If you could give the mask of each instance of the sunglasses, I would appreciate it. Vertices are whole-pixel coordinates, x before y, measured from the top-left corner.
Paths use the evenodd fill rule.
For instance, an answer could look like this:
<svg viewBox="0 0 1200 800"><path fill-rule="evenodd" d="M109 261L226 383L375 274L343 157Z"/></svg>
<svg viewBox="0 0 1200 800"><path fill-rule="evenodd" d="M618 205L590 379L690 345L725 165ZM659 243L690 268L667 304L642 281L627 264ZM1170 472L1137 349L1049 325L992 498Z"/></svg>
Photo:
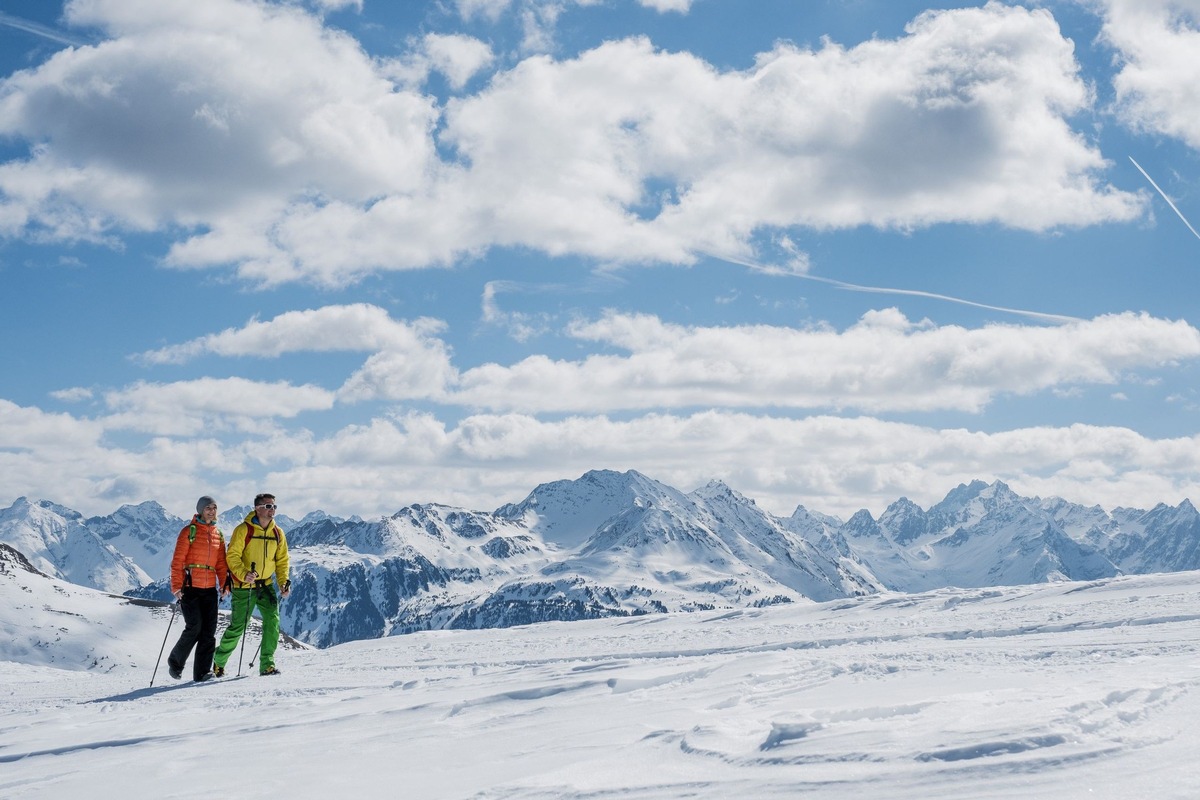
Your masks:
<svg viewBox="0 0 1200 800"><path fill-rule="evenodd" d="M270 510L274 510L278 507L274 504L261 504L255 507Z"/></svg>

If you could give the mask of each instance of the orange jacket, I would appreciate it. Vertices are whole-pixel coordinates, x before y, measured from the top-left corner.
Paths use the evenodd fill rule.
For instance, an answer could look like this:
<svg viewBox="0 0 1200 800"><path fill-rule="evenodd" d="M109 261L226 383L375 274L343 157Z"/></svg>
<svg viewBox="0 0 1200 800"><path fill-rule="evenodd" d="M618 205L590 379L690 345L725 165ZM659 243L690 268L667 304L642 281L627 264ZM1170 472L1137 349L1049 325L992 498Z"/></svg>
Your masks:
<svg viewBox="0 0 1200 800"><path fill-rule="evenodd" d="M226 550L223 536L215 524L204 523L197 514L191 522L181 530L177 540L171 565L171 591L176 594L184 587L186 570L190 571L191 585L195 588L220 588L225 582L227 573ZM193 525L195 530L194 539L192 533Z"/></svg>

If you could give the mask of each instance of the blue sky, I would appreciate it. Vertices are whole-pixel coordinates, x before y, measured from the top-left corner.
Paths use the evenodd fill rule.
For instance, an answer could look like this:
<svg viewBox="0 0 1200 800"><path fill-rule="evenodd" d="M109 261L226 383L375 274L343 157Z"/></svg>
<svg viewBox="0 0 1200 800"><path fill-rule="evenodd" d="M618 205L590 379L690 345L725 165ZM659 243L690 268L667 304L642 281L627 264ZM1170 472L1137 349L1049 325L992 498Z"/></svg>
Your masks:
<svg viewBox="0 0 1200 800"><path fill-rule="evenodd" d="M1200 500L1200 398L1197 394L1200 182L1200 3L1193 0L1085 0L1023 4L701 0L442 0L438 2L175 0L0 1L0 336L0 504L26 495L98 514L151 498L182 514L205 492L227 507L273 490L286 513L386 514L414 501L488 509L520 499L537 484L597 469L634 469L687 491L718 477L772 512L877 513L901 495L928 507L961 481L1002 479L1019 492L1111 507Z"/></svg>

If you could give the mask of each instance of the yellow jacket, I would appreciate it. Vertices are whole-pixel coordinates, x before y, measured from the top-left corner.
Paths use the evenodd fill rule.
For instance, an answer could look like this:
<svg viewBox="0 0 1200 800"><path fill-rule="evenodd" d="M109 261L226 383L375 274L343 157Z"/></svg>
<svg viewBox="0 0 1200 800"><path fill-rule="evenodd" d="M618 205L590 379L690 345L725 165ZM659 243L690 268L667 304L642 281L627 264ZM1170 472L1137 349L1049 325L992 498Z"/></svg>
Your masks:
<svg viewBox="0 0 1200 800"><path fill-rule="evenodd" d="M261 527L253 511L235 529L226 550L226 559L233 582L234 588L248 588L255 585L244 580L252 565L260 581L269 581L273 574L280 587L287 583L289 572L289 560L285 532L272 520L266 529Z"/></svg>

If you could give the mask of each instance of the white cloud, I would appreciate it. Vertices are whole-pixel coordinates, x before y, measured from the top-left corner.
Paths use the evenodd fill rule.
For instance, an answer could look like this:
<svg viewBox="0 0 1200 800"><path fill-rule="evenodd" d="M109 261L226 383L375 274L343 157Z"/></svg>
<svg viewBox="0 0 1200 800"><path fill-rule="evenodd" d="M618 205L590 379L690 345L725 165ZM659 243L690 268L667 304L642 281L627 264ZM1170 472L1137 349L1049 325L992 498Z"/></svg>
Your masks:
<svg viewBox="0 0 1200 800"><path fill-rule="evenodd" d="M76 0L66 8L72 24L101 26L112 37L98 45L62 51L43 66L11 76L0 91L0 133L40 144L26 160L0 164L0 230L12 236L111 241L125 230L187 232L169 251L167 263L186 269L234 264L243 278L268 285L300 279L337 287L377 271L443 266L506 245L622 263L687 263L705 251L750 258L754 236L764 231L873 227L910 229L946 223L997 224L1034 231L1133 219L1146 198L1118 191L1099 180L1108 163L1068 122L1093 102L1066 40L1049 12L999 5L925 13L896 40L875 39L848 49L826 41L818 50L780 44L744 72L723 72L688 53L662 53L644 39L616 40L563 60L535 55L494 76L485 89L436 108L431 98L395 86L388 63L372 60L353 39L297 7L222 0ZM424 39L424 55L459 83L489 62L481 42L450 36ZM544 27L572 4L522 2L514 8ZM463 1L456 6L464 16L507 14L512 3ZM440 145L457 151L451 161L439 161L433 135L441 119Z"/></svg>
<svg viewBox="0 0 1200 800"><path fill-rule="evenodd" d="M655 10L661 13L672 12L677 12L685 14L689 12L692 4L694 0L638 0L639 5Z"/></svg>
<svg viewBox="0 0 1200 800"><path fill-rule="evenodd" d="M184 343L140 354L137 359L150 364L179 364L204 354L227 356L275 357L290 352L363 351L432 349L446 359L445 345L433 337L446 327L440 321L423 318L411 324L393 320L384 309L368 304L357 304L328 306L309 310L285 312L266 322L253 319L240 329L229 329Z"/></svg>
<svg viewBox="0 0 1200 800"><path fill-rule="evenodd" d="M1113 80L1117 95L1117 110L1123 121L1134 129L1158 133L1179 139L1193 148L1200 149L1200 4L1194 0L1101 0L1100 5L1105 11L1104 38L1119 51L1122 61L1121 68Z"/></svg>
<svg viewBox="0 0 1200 800"><path fill-rule="evenodd" d="M0 400L0 464L0 482L12 495L65 502L85 514L111 513L120 503L156 498L168 503L174 498L179 501L195 492L197 470L219 465L221 451L210 442L169 443L161 439L138 451L114 446L105 441L105 425L100 421L50 413Z"/></svg>
<svg viewBox="0 0 1200 800"><path fill-rule="evenodd" d="M0 95L0 132L43 143L26 162L8 162L0 176L0 193L25 207L32 222L62 238L121 228L140 230L169 225L222 227L246 216L258 222L247 243L224 254L238 259L254 248L269 250L269 223L292 198L316 188L322 198L361 201L384 194L410 191L424 182L433 152L428 132L437 115L427 97L396 90L350 36L322 27L319 19L294 6L215 0L200 4L154 0L74 0L64 12L72 24L100 26L112 37L97 45L61 51L41 67L9 76Z"/></svg>
<svg viewBox="0 0 1200 800"><path fill-rule="evenodd" d="M356 402L381 398L393 401L419 399L441 400L446 397L446 387L457 379L457 373L445 358L434 349L383 352L371 356L362 367L349 378L337 394L343 402Z"/></svg>
<svg viewBox="0 0 1200 800"><path fill-rule="evenodd" d="M478 72L492 64L495 58L488 44L472 37L461 35L441 35L432 33L425 36L424 43L424 51L433 67L444 74L453 88L460 89Z"/></svg>
<svg viewBox="0 0 1200 800"><path fill-rule="evenodd" d="M91 399L95 395L91 389L83 387L71 387L73 388L55 391L50 393L53 398L66 402L79 402Z"/></svg>
<svg viewBox="0 0 1200 800"><path fill-rule="evenodd" d="M433 70L443 74L450 86L456 90L462 89L468 81L495 61L495 56L488 44L473 37L457 34L448 35L428 33L419 42L414 51L404 58L386 62L381 67L382 73L401 83L416 86L424 83Z"/></svg>
<svg viewBox="0 0 1200 800"><path fill-rule="evenodd" d="M312 0L317 8L327 11L335 11L350 8L361 12L363 7L363 0Z"/></svg>
<svg viewBox="0 0 1200 800"><path fill-rule="evenodd" d="M564 333L576 340L626 354L596 354L566 361L535 354L510 365L489 363L460 370L440 335L445 324L437 320L395 321L380 307L360 304L292 312L140 355L149 364L180 363L201 355L275 357L288 352L362 351L371 354L334 394L314 389L319 400L303 399L302 409L328 408L334 396L341 402L428 400L452 406L524 413L603 413L632 410L700 408L850 409L873 413L950 410L979 413L1000 396L1052 391L1059 396L1078 396L1085 387L1148 380L1138 374L1200 357L1200 332L1187 323L1127 312L1053 326L994 324L975 329L911 321L895 308L869 312L843 332L825 326L794 328L763 325L707 327L670 324L654 316L610 312L598 319L571 322ZM193 431L213 420L204 413L234 413L242 404L216 400L216 407L195 401L217 383L212 380L163 386L144 384L106 395L110 407L133 406L121 423L140 430ZM486 320L511 326L515 335L532 322L503 315L493 300L501 285L488 285L483 308ZM297 410L267 402L267 416L290 416ZM242 393L230 384L218 394Z"/></svg>
<svg viewBox="0 0 1200 800"><path fill-rule="evenodd" d="M4 434L0 438L4 443L0 450L6 453L21 452L50 452L58 454L95 446L103 436L103 426L96 422L78 419L68 414L47 413L35 408L22 407L7 400L0 399L0 428Z"/></svg>
<svg viewBox="0 0 1200 800"><path fill-rule="evenodd" d="M266 383L239 378L190 380L167 384L141 383L105 393L105 401L111 412L103 421L106 429L135 431L166 436L194 436L232 431L248 431L279 418L292 418L303 412L329 410L334 404L334 393L314 385L297 386L281 382Z"/></svg>
<svg viewBox="0 0 1200 800"><path fill-rule="evenodd" d="M425 318L409 323L393 320L384 309L368 304L355 304L284 313L266 322L253 320L238 329L230 329L180 344L141 354L139 360L151 364L181 363L201 355L274 357L291 352L359 351L372 353L362 368L350 376L338 394L339 400L354 402L382 397L394 400L444 397L447 386L457 380L457 373L450 360L450 349L437 335L446 328L443 322Z"/></svg>
<svg viewBox="0 0 1200 800"><path fill-rule="evenodd" d="M486 19L494 23L505 13L512 4L513 0L450 0L458 10L460 16L465 22L479 17Z"/></svg>
<svg viewBox="0 0 1200 800"><path fill-rule="evenodd" d="M1127 370L1153 369L1200 356L1200 332L1185 322L1127 313L1056 326L990 325L976 329L911 322L895 309L869 312L857 324L841 332L826 328L800 329L767 326L693 327L665 323L653 316L611 313L598 320L572 324L571 336L628 351L629 355L593 355L577 361L556 361L538 354L510 366L488 364L463 371L454 392L445 399L474 407L535 413L552 411L603 412L628 409L705 407L732 408L854 409L868 412L954 410L978 413L1000 394L1026 395L1049 389L1070 390L1078 386L1116 384Z"/></svg>
<svg viewBox="0 0 1200 800"><path fill-rule="evenodd" d="M634 469L687 491L719 477L774 513L789 514L797 504L845 518L863 506L878 514L886 505L904 495L928 508L957 484L978 478L1006 480L1020 493L1060 496L1079 503L1148 508L1159 502L1178 502L1200 487L1200 437L1154 440L1126 429L1082 425L1021 429L996 433L934 429L867 418L816 417L800 420L717 411L681 416L654 414L618 422L604 417L578 417L548 422L521 415L473 416L450 428L429 415L415 414L346 429L313 445L310 463L277 473L277 482L294 487L293 493L352 508L389 513L408 501L445 502L485 511L521 499L540 482L575 477L593 468ZM1076 468L1081 463L1104 464L1104 470Z"/></svg>
<svg viewBox="0 0 1200 800"><path fill-rule="evenodd" d="M120 503L156 499L170 507L189 507L199 486L225 497L249 497L264 484L287 494L289 514L321 508L336 514L384 515L412 502L443 502L485 511L521 499L540 482L575 477L592 468L634 469L687 491L718 477L776 514L789 514L797 504L845 518L864 506L876 514L902 495L928 508L956 485L976 478L1005 480L1023 495L1059 496L1078 503L1147 508L1200 495L1200 436L1156 440L1124 428L1077 425L991 432L933 428L869 418L813 417L801 420L718 410L682 415L650 414L624 420L582 416L550 421L518 414L470 416L451 426L428 413L412 413L350 426L320 439L302 428L283 429L264 420L245 431L210 429L154 439L139 447L118 447L104 441L109 419L88 420L0 402L0 483L12 494L63 501L87 513L109 513ZM156 415L195 387L134 399L140 410ZM288 390L261 386L260 398ZM240 387L223 383L222 394L233 395Z"/></svg>
<svg viewBox="0 0 1200 800"><path fill-rule="evenodd" d="M950 410L979 413L1001 395L1026 395L1049 390L1061 396L1079 395L1085 387L1147 380L1137 374L1200 357L1200 332L1188 324L1129 312L1054 326L994 324L975 329L911 321L894 308L868 312L859 322L840 332L827 326L796 328L761 325L710 327L677 325L653 316L610 312L598 319L571 322L564 333L578 341L622 352L559 361L535 354L510 365L492 363L461 369L453 363L451 350L438 335L446 328L440 320L395 321L380 307L358 304L293 312L139 355L146 364L181 363L202 355L269 358L292 352L358 351L371 354L335 393L339 402L427 400L470 408L527 413L604 413L622 410L701 408L851 409L873 413ZM234 413L242 403L197 404L217 382L211 380L165 386L143 384L107 395L110 407L132 406L123 423L141 430L192 431L212 421L205 413ZM502 314L493 297L506 286L491 283L483 299L485 320L509 326L516 337L544 322ZM325 408L333 395L319 389L319 401L303 400L302 408ZM296 413L285 405L265 415L286 417ZM219 394L243 393L230 385Z"/></svg>

